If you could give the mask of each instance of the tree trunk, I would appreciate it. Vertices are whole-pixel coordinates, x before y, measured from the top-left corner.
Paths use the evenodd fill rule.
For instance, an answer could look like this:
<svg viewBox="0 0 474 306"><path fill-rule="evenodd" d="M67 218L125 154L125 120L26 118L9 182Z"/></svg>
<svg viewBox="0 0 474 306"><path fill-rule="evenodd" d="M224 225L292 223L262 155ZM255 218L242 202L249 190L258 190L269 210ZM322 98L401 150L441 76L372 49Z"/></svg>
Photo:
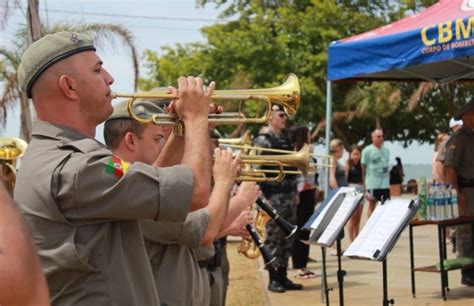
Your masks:
<svg viewBox="0 0 474 306"><path fill-rule="evenodd" d="M27 20L28 30L28 45L30 45L35 41L41 38L41 27L39 15L39 0L28 0ZM33 122L30 101L27 97L25 93L22 93L20 97L21 114L20 115L21 124L20 129L20 137L28 142L31 140L32 120Z"/></svg>
<svg viewBox="0 0 474 306"><path fill-rule="evenodd" d="M32 117L30 100L27 97L26 93L21 93L20 98L21 113L20 114L20 137L26 141L26 142L30 142L31 138L32 122Z"/></svg>
<svg viewBox="0 0 474 306"><path fill-rule="evenodd" d="M41 37L41 25L39 15L39 0L28 0L28 16L27 14L28 21L27 19L28 25L28 45L30 45Z"/></svg>

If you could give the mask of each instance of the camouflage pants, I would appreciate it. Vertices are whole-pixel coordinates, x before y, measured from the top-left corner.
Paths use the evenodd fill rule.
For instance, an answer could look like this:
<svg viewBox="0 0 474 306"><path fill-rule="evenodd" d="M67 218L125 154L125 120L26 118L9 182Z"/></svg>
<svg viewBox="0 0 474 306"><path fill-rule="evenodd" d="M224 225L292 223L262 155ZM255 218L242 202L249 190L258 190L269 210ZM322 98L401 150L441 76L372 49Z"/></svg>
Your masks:
<svg viewBox="0 0 474 306"><path fill-rule="evenodd" d="M288 260L292 253L293 238L285 239L285 234L278 226L275 221L271 220L267 223L266 229L267 233L267 237L264 244L266 245L276 258L272 265L272 268L284 268L288 267ZM280 217L292 224L296 224L296 205L295 200L298 192L291 192L293 193L277 194L270 196L269 200L271 200L273 206L277 211Z"/></svg>

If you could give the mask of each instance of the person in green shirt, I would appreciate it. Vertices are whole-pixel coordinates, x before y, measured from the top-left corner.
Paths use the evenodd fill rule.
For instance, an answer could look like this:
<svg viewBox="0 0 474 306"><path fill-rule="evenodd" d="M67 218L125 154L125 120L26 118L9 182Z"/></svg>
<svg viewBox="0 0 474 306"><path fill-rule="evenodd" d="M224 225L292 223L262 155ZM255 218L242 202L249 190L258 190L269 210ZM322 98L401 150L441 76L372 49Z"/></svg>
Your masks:
<svg viewBox="0 0 474 306"><path fill-rule="evenodd" d="M377 202L383 202L388 199L390 199L389 178L389 163L390 153L388 149L383 145L384 141L383 129L376 129L371 133L372 140L372 144L363 149L361 161L362 165L362 169L366 193L365 196L369 203L369 208L368 212L369 218L375 208Z"/></svg>

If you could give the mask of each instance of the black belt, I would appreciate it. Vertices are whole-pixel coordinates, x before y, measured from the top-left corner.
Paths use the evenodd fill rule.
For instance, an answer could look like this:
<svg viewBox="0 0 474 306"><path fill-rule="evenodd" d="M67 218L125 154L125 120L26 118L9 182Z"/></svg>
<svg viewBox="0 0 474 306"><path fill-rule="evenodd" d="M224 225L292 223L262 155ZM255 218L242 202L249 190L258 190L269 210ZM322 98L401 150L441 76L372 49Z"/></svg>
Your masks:
<svg viewBox="0 0 474 306"><path fill-rule="evenodd" d="M207 259L205 260L198 261L198 264L201 269L204 268L206 268L206 270L209 264L209 260Z"/></svg>
<svg viewBox="0 0 474 306"><path fill-rule="evenodd" d="M474 178L466 178L458 177L458 184L459 188L474 188Z"/></svg>

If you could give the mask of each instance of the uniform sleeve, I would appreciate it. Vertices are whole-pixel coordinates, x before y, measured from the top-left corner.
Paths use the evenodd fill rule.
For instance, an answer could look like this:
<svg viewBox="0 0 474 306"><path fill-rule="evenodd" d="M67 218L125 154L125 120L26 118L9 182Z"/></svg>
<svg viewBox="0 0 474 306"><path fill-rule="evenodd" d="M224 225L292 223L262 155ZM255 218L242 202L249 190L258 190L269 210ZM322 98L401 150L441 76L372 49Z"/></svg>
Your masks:
<svg viewBox="0 0 474 306"><path fill-rule="evenodd" d="M149 220L141 220L140 223L144 237L148 240L163 244L177 244L187 246L193 248L200 246L209 222L209 213L206 207L188 214L184 223L180 222L164 222Z"/></svg>
<svg viewBox="0 0 474 306"><path fill-rule="evenodd" d="M446 153L443 164L448 167L452 167L456 168L461 158L462 147L462 143L458 141L458 137L456 135L452 135L446 143L445 149Z"/></svg>
<svg viewBox="0 0 474 306"><path fill-rule="evenodd" d="M53 173L53 182L57 182L56 194L52 193L60 209L67 219L151 219L175 221L179 222L184 220L189 209L191 201L193 185L193 177L191 169L185 166L177 166L166 168L157 168L138 162L131 165L123 164L122 168L111 162L111 155L105 156L98 154L82 154L76 153Z"/></svg>

